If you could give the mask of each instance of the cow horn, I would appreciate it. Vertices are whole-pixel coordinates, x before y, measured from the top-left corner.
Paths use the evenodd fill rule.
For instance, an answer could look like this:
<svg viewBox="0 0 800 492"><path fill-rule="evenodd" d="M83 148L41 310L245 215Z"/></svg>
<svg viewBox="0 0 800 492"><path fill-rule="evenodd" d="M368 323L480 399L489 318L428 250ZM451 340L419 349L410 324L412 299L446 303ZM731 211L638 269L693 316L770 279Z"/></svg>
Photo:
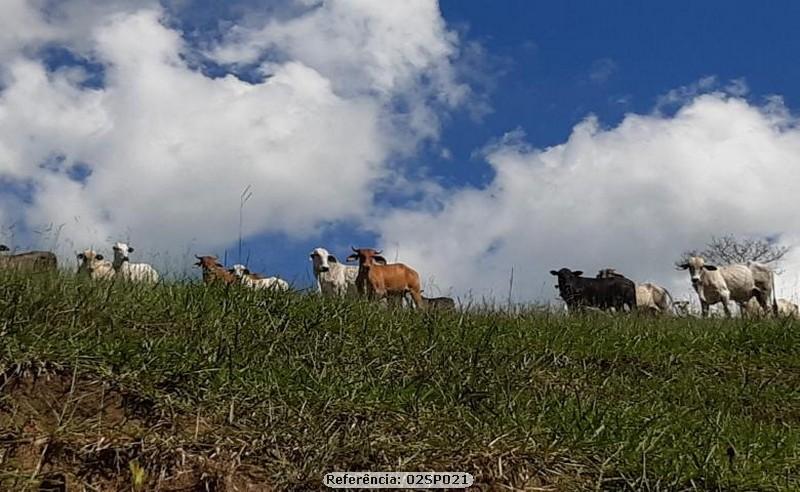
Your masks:
<svg viewBox="0 0 800 492"><path fill-rule="evenodd" d="M354 247L351 244L351 247L352 251L357 253L359 250Z"/></svg>
<svg viewBox="0 0 800 492"><path fill-rule="evenodd" d="M382 254L382 250L377 250L375 254L377 255L381 255Z"/></svg>

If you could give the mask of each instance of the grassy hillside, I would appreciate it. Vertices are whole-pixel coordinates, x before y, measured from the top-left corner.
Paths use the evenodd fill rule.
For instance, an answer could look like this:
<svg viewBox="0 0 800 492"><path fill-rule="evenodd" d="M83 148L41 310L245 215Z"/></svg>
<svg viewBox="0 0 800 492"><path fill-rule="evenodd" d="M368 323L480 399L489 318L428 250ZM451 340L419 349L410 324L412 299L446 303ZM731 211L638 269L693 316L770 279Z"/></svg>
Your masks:
<svg viewBox="0 0 800 492"><path fill-rule="evenodd" d="M82 281L71 276L0 275L0 490L18 490L89 484L96 490L226 490L319 489L323 473L338 470L409 471L416 470L469 471L487 491L507 487L542 490L797 490L800 486L800 328L790 321L655 319L632 316L565 316L531 312L523 315L396 312L369 303L322 300L298 294L268 294L190 284L169 284L152 287Z"/></svg>

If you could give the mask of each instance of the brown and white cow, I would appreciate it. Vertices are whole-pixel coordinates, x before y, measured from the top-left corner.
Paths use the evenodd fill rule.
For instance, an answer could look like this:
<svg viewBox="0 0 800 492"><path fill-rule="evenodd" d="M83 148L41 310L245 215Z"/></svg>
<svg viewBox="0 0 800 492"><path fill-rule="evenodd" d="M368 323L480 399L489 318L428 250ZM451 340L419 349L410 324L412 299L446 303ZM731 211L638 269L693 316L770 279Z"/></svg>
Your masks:
<svg viewBox="0 0 800 492"><path fill-rule="evenodd" d="M358 292L371 298L389 298L402 299L406 294L410 294L416 308L424 308L424 301L422 300L419 274L413 269L401 263L388 264L385 258L381 255L381 251L369 248L350 248L355 252L348 257L346 261L359 261L359 271L356 280L356 285Z"/></svg>
<svg viewBox="0 0 800 492"><path fill-rule="evenodd" d="M195 255L198 260L194 265L200 267L202 271L203 280L205 284L210 284L220 282L227 285L235 283L237 280L236 276L232 273L225 269L216 256L210 255L201 256Z"/></svg>

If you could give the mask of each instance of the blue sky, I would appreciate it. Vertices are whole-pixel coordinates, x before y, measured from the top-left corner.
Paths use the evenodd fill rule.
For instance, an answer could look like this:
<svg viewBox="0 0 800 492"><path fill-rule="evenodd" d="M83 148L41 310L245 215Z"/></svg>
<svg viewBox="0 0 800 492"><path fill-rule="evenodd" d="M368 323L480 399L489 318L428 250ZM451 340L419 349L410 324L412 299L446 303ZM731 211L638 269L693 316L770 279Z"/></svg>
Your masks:
<svg viewBox="0 0 800 492"><path fill-rule="evenodd" d="M511 268L523 273L519 298L551 299L547 271L559 260L587 270L612 266L673 286L682 280L664 259L715 234L774 235L790 244L800 233L796 219L776 217L770 210L789 201L760 181L768 171L781 186L792 181L798 168L793 160L800 68L791 58L800 41L795 34L800 5L786 0L745 8L723 1L651 3L628 2L427 0L380 9L370 2L155 0L148 2L67 0L58 7L37 1L13 0L5 29L20 29L19 35L0 39L0 115L0 132L0 198L2 223L20 222L19 232L51 222L68 224L63 233L71 249L128 234L148 252L196 249L237 260L238 191L251 184L255 198L245 206L244 256L253 268L307 285L310 279L309 250L321 245L344 257L350 244L383 246L392 257L417 265L436 292L498 295ZM729 197L712 197L690 174L695 163L705 176L743 175L761 192L741 208ZM442 265L450 259L483 266L456 272ZM20 247L35 246L40 238L16 237ZM269 79L290 80L285 91ZM123 196L139 204L126 209ZM36 78L39 65L49 80ZM630 251L635 242L647 251Z"/></svg>
<svg viewBox="0 0 800 492"><path fill-rule="evenodd" d="M451 150L452 158L444 159L434 150L414 157L446 186L485 185L494 172L477 153L481 147L509 131L522 128L532 146L545 147L565 141L574 126L592 112L605 126L617 125L626 113L648 113L663 94L712 75L724 82L743 78L750 89L750 97L757 99L770 94L781 94L789 108L796 108L800 94L800 65L787 61L786 54L800 50L800 37L791 34L796 31L795 21L800 15L800 4L783 0L745 9L724 1L679 1L659 5L616 0L597 2L567 0L559 2L444 0L440 4L444 19L467 41L477 42L485 51L482 67L492 86L485 89L491 111L478 121L465 111L452 113L443 128L441 145ZM277 254L265 257L264 268L277 271L290 265L297 248L309 249L315 244L335 244L338 252L349 242L368 245L375 237L346 225L315 240L286 243L280 247L274 236L248 242L253 249L278 246Z"/></svg>

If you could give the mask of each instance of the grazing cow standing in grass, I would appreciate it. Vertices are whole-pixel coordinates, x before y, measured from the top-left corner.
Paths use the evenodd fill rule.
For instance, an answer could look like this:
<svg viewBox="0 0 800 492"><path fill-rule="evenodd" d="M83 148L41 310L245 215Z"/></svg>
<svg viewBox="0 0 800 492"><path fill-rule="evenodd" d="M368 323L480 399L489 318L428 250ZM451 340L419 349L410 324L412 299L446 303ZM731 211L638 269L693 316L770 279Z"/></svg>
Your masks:
<svg viewBox="0 0 800 492"><path fill-rule="evenodd" d="M428 298L423 296L422 298L426 307L433 309L448 310L455 310L457 306L453 298L447 297L440 297Z"/></svg>
<svg viewBox="0 0 800 492"><path fill-rule="evenodd" d="M245 266L240 264L236 264L228 271L231 273L237 278L242 285L256 289L273 289L283 291L289 291L289 284L285 281L276 277L264 277L258 274L254 274Z"/></svg>
<svg viewBox="0 0 800 492"><path fill-rule="evenodd" d="M236 277L231 273L219 262L217 257L211 255L201 256L195 255L198 260L198 262L194 264L202 269L203 283L208 284L219 282L227 285L236 282Z"/></svg>
<svg viewBox="0 0 800 492"><path fill-rule="evenodd" d="M34 251L16 254L10 254L10 249L5 245L0 245L0 269L15 269L40 271L57 270L57 258L52 252L40 251Z"/></svg>
<svg viewBox="0 0 800 492"><path fill-rule="evenodd" d="M782 298L776 300L775 303L777 307L777 317L790 318L796 319L800 318L800 309L797 304ZM752 316L760 316L764 314L764 311L754 297L747 302L743 306L743 315Z"/></svg>
<svg viewBox="0 0 800 492"><path fill-rule="evenodd" d="M126 280L148 282L156 283L159 278L158 272L150 265L145 263L130 263L129 254L135 250L126 243L118 242L113 246L114 256L113 265L116 275L121 278Z"/></svg>
<svg viewBox="0 0 800 492"><path fill-rule="evenodd" d="M618 311L622 312L627 304L629 310L635 309L637 305L635 285L632 281L624 277L598 278L589 278L581 277L583 271L572 271L566 267L556 271L551 269L550 273L558 278L558 288L561 297L570 309L579 308L594 308L607 309L614 308Z"/></svg>
<svg viewBox="0 0 800 492"><path fill-rule="evenodd" d="M347 295L355 296L357 294L356 281L359 271L359 267L340 264L336 257L323 248L316 248L309 254L313 267L314 275L317 282L317 292L326 296L332 296L343 297Z"/></svg>
<svg viewBox="0 0 800 492"><path fill-rule="evenodd" d="M705 263L704 258L692 256L687 262L677 267L680 269L689 270L692 285L700 300L703 316L707 316L711 305L722 302L726 316L731 317L729 301L734 301L739 305L742 312L746 311L745 304L754 296L764 311L768 310L767 300L761 291L756 287L751 269L747 265L736 264L719 267Z"/></svg>
<svg viewBox="0 0 800 492"><path fill-rule="evenodd" d="M669 314L673 312L672 308L673 304L672 297L666 289L653 283L645 282L647 283L635 283L637 309L644 310L654 313L664 313ZM627 278L612 268L607 268L599 271L596 278L609 278L616 277Z"/></svg>
<svg viewBox="0 0 800 492"><path fill-rule="evenodd" d="M419 274L413 269L403 264L388 264L385 258L380 256L381 252L370 248L362 248L358 249L351 247L354 253L348 257L347 261L359 261L359 269L356 284L359 294L378 299L390 297L402 299L408 293L412 297L415 307L420 309L424 308L421 292Z"/></svg>
<svg viewBox="0 0 800 492"><path fill-rule="evenodd" d="M88 249L77 255L80 263L76 274L83 275L88 275L92 280L106 279L110 279L114 277L115 273L112 262L105 259L103 255L98 253L91 249Z"/></svg>

